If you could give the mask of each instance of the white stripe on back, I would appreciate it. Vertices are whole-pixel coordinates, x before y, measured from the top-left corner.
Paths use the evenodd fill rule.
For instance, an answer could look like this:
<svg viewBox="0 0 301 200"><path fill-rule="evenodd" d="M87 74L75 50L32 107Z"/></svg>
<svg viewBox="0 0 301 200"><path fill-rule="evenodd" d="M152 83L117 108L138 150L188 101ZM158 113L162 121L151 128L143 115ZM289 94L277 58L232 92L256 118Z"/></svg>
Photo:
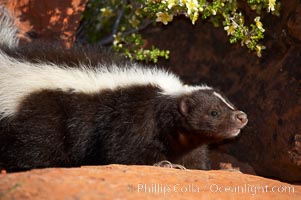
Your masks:
<svg viewBox="0 0 301 200"><path fill-rule="evenodd" d="M36 64L14 59L8 56L0 50L0 113L3 113L8 116L13 115L15 112L17 107L24 98L26 96L33 92L45 89L59 89L65 91L72 89L74 92L93 93L98 92L105 89L109 89L113 90L119 87L128 87L132 85L153 85L161 89L163 95L179 95L189 93L198 90L206 90L211 88L207 86L185 86L176 75L161 69L155 68L146 68L134 63L127 66L119 67L115 65L108 66L100 65L92 68L91 66L82 66L78 68L63 66L59 66L52 64L42 63Z"/></svg>

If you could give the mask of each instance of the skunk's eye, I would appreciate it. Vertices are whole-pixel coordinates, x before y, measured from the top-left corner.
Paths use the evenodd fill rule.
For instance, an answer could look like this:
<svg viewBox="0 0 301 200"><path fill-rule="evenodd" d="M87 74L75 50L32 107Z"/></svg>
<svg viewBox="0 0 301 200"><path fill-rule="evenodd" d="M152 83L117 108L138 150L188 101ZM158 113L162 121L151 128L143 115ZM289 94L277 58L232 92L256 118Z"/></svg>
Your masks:
<svg viewBox="0 0 301 200"><path fill-rule="evenodd" d="M210 115L214 117L218 116L219 115L218 111L214 110L212 111L211 111Z"/></svg>

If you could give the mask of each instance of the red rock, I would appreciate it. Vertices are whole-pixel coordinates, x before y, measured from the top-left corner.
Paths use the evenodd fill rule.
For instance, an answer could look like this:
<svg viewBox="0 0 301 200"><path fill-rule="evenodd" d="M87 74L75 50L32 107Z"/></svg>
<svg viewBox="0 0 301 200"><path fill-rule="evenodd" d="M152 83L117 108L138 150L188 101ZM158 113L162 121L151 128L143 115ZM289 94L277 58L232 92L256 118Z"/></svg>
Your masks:
<svg viewBox="0 0 301 200"><path fill-rule="evenodd" d="M301 5L299 5L296 7L296 11L293 13L291 15L289 19L287 24L288 30L289 33L295 38L301 42L301 10Z"/></svg>
<svg viewBox="0 0 301 200"><path fill-rule="evenodd" d="M146 166L107 165L107 166L72 168L59 168L35 170L20 173L0 174L0 198L3 200L15 199L30 200L35 199L39 200L48 199L131 199L196 199L200 200L204 199L284 199L300 199L301 193L301 186L293 185L273 180L251 175L242 174L234 172L217 171L180 170Z"/></svg>
<svg viewBox="0 0 301 200"><path fill-rule="evenodd" d="M28 0L4 0L3 2L8 8L15 17L16 15L17 22L16 22L20 29L21 35L26 41L38 39L54 41L60 41L64 44L69 45L75 41L75 33L79 24L80 19L81 15L84 10L87 0L53 0L49 1L45 0L34 1ZM26 33L27 33L32 37L28 37Z"/></svg>

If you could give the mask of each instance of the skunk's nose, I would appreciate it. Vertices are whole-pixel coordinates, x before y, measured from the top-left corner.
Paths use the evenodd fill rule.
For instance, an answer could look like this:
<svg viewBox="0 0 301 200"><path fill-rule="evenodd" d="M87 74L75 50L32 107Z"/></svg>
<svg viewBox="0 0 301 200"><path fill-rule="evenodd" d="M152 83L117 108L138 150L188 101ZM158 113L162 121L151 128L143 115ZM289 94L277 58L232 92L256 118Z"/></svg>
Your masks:
<svg viewBox="0 0 301 200"><path fill-rule="evenodd" d="M235 119L242 124L245 125L248 121L248 120L247 116L244 112L240 111L239 112L235 114Z"/></svg>

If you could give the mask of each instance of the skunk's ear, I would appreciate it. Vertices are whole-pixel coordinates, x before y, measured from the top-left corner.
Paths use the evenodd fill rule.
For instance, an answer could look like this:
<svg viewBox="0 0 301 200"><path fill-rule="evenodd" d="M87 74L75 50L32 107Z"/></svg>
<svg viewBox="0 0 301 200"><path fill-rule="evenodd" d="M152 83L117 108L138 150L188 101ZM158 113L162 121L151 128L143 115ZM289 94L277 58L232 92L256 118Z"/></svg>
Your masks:
<svg viewBox="0 0 301 200"><path fill-rule="evenodd" d="M191 101L189 97L184 97L180 100L179 107L180 111L182 115L187 116L190 111L191 106L191 102L189 101Z"/></svg>

